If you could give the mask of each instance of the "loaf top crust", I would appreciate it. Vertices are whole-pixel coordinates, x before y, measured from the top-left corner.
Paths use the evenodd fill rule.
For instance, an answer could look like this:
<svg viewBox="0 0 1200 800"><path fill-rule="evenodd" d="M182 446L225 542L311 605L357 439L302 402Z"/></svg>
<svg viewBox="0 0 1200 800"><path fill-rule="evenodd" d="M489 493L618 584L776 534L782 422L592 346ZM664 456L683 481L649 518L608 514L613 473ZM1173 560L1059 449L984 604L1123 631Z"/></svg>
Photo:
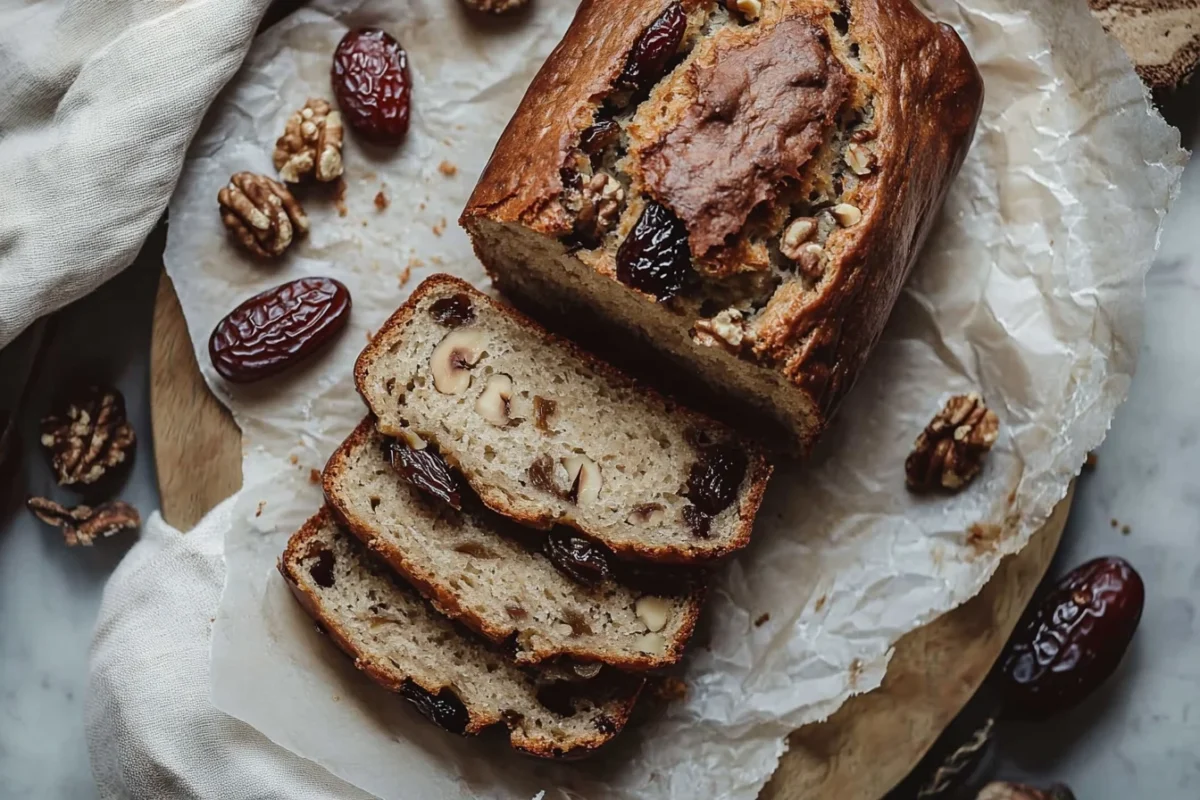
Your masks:
<svg viewBox="0 0 1200 800"><path fill-rule="evenodd" d="M686 56L642 100L624 128L626 150L619 166L628 184L628 208L609 238L625 236L647 199L666 206L687 225L694 267L709 298L735 296L730 306L754 307L747 334L732 355L776 371L808 395L823 425L866 360L969 146L982 105L983 82L964 44L949 26L930 21L907 0L763 0L761 16L751 24L711 23L726 12L710 0L683 0L689 21ZM471 232L480 221L521 226L551 238L569 240L574 222L562 174L577 153L581 133L596 120L639 36L674 0L583 0L571 27L540 70L492 156L460 220ZM821 195L815 212L846 202L861 219L822 238L824 262L818 276L780 272L776 241L801 199ZM843 156L828 151L851 140L846 120L856 112L870 147L870 174L831 179L830 170ZM612 245L578 256L597 271L615 278ZM747 284L758 297L736 296Z"/></svg>

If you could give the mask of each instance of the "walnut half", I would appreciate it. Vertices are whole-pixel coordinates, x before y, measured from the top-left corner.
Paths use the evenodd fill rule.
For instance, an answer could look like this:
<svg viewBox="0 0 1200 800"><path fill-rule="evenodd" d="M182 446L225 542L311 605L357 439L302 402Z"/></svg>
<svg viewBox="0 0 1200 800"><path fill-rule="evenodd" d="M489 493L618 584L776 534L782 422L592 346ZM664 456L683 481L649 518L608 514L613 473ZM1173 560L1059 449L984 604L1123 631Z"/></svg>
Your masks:
<svg viewBox="0 0 1200 800"><path fill-rule="evenodd" d="M291 245L296 234L308 233L309 220L299 203L284 185L268 177L248 172L239 172L232 176L228 185L219 190L218 199L222 221L231 234L242 247L256 256L266 259L278 257Z"/></svg>
<svg viewBox="0 0 1200 800"><path fill-rule="evenodd" d="M31 497L27 501L28 509L43 522L62 529L67 546L91 546L96 538L110 536L123 530L133 530L140 526L140 514L133 506L121 501L110 501L94 507L82 505L69 509L45 498Z"/></svg>
<svg viewBox="0 0 1200 800"><path fill-rule="evenodd" d="M971 481L981 470L983 459L998 438L999 421L997 415L987 408L979 393L952 396L915 441L913 450L905 462L906 482L911 490L921 492L940 488L957 491Z"/></svg>
<svg viewBox="0 0 1200 800"><path fill-rule="evenodd" d="M330 182L343 174L342 148L344 132L340 112L332 108L329 102L316 98L309 98L304 107L293 113L287 121L284 134L277 140L273 155L273 163L285 183L298 183L311 176L321 182Z"/></svg>
<svg viewBox="0 0 1200 800"><path fill-rule="evenodd" d="M124 399L117 389L92 385L75 397L62 410L41 419L41 443L50 453L51 465L58 483L63 486L89 486L95 484L115 469L129 464L136 444L135 432L126 417Z"/></svg>

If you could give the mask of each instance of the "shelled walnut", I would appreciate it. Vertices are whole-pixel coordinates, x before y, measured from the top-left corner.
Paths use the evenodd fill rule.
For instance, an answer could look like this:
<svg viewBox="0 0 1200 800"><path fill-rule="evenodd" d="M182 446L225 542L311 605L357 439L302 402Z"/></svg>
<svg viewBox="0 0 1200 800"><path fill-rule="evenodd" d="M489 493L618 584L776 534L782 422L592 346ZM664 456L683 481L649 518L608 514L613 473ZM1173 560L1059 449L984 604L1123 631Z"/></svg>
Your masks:
<svg viewBox="0 0 1200 800"><path fill-rule="evenodd" d="M987 408L979 393L952 396L915 441L914 448L905 463L907 486L914 491L928 491L938 488L957 490L969 483L981 470L982 460L997 439L999 424L997 415Z"/></svg>
<svg viewBox="0 0 1200 800"><path fill-rule="evenodd" d="M134 430L126 418L124 399L117 389L92 385L70 400L63 409L43 418L41 422L41 443L50 453L51 465L58 483L63 486L89 486L95 484L115 469L129 463L136 443Z"/></svg>
<svg viewBox="0 0 1200 800"><path fill-rule="evenodd" d="M342 146L343 142L343 126L340 112L333 109L327 101L317 98L309 98L304 106L292 114L287 121L284 134L277 139L273 155L273 162L283 182L298 183L311 176L321 182L330 182L343 174Z"/></svg>
<svg viewBox="0 0 1200 800"><path fill-rule="evenodd" d="M140 526L140 514L133 506L121 501L110 501L94 507L83 505L70 509L45 498L31 497L27 499L27 508L45 524L61 528L67 546L91 546L96 538L114 535L123 530L134 530Z"/></svg>
<svg viewBox="0 0 1200 800"><path fill-rule="evenodd" d="M580 196L580 206L576 223L576 233L582 239L589 242L596 243L615 225L622 205L625 199L624 189L616 179L604 172L596 172L583 184Z"/></svg>
<svg viewBox="0 0 1200 800"><path fill-rule="evenodd" d="M219 190L218 199L222 221L229 231L243 248L261 258L268 259L280 256L293 242L295 235L303 235L309 231L309 220L299 203L284 185L268 177L244 171L233 174L228 185Z"/></svg>

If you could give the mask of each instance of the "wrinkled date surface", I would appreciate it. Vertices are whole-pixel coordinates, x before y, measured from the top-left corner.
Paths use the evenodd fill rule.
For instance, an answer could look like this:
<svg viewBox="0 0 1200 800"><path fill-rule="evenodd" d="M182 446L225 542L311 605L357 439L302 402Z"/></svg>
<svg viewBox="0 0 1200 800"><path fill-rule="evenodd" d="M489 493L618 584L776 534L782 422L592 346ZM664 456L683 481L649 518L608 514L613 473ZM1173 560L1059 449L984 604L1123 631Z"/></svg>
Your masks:
<svg viewBox="0 0 1200 800"><path fill-rule="evenodd" d="M691 266L691 255L686 227L669 209L655 202L650 202L617 252L616 265L618 279L629 286L655 296L661 303L677 295L695 274Z"/></svg>
<svg viewBox="0 0 1200 800"><path fill-rule="evenodd" d="M442 298L434 302L429 309L430 316L439 324L449 328L456 328L473 321L475 317L474 310L470 298L464 294L456 294L449 297Z"/></svg>
<svg viewBox="0 0 1200 800"><path fill-rule="evenodd" d="M746 454L734 446L717 444L706 447L700 451L699 458L692 466L687 483L686 497L701 511L711 516L715 516L734 502L745 475L748 463Z"/></svg>
<svg viewBox="0 0 1200 800"><path fill-rule="evenodd" d="M395 145L401 142L408 131L412 88L406 52L392 36L379 29L363 28L349 31L339 43L334 55L331 73L332 88L346 123L363 136L379 144Z"/></svg>
<svg viewBox="0 0 1200 800"><path fill-rule="evenodd" d="M209 351L211 362L218 373L231 382L248 383L279 373L310 355L325 344L347 324L352 300L345 286L336 280L322 277L309 277L283 284L254 296L244 302L218 323L210 338Z"/></svg>
<svg viewBox="0 0 1200 800"><path fill-rule="evenodd" d="M601 118L582 132L580 140L580 149L585 153L592 156L599 155L606 149L617 141L620 135L620 125L611 118Z"/></svg>
<svg viewBox="0 0 1200 800"><path fill-rule="evenodd" d="M436 695L429 692L410 680L405 680L402 691L403 695L414 704L423 716L445 730L460 735L464 734L470 722L470 717L466 708L455 694L447 688L441 689Z"/></svg>
<svg viewBox="0 0 1200 800"><path fill-rule="evenodd" d="M1007 715L1028 719L1044 718L1081 702L1116 669L1138 626L1144 605L1144 585L1138 573L1124 559L1109 557L1091 560L1066 575L1020 624L1007 646L1000 663Z"/></svg>
<svg viewBox="0 0 1200 800"><path fill-rule="evenodd" d="M589 585L593 585L611 576L609 556L606 548L584 537L565 530L556 529L551 531L546 537L543 550L547 557L562 571L577 582Z"/></svg>
<svg viewBox="0 0 1200 800"><path fill-rule="evenodd" d="M323 548L317 554L316 561L310 566L309 571L311 577L318 585L324 588L330 588L334 585L335 579L334 569L335 565L335 557L332 551Z"/></svg>
<svg viewBox="0 0 1200 800"><path fill-rule="evenodd" d="M411 448L404 441L392 440L385 445L385 453L392 467L396 470L411 484L421 490L445 502L457 511L462 509L461 491L457 477L441 456L429 446L419 450Z"/></svg>
<svg viewBox="0 0 1200 800"><path fill-rule="evenodd" d="M648 27L629 53L618 83L623 88L634 90L647 90L664 75L671 60L677 53L686 29L687 19L680 2L675 2L666 8Z"/></svg>

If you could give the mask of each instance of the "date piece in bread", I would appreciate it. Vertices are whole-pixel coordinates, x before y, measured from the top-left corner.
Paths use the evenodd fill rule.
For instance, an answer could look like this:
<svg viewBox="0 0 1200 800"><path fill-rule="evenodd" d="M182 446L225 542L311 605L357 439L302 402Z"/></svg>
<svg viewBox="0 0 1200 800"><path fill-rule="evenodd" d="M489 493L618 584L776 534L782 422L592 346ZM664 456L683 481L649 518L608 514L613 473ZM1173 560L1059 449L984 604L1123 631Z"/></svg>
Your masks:
<svg viewBox="0 0 1200 800"><path fill-rule="evenodd" d="M278 566L301 605L339 647L354 659L356 666L379 684L408 698L429 720L454 733L472 735L494 725L506 725L513 748L540 757L572 758L586 755L613 738L624 727L642 685L641 678L608 671L591 681L570 681L558 670L530 672L509 663L502 654L441 616L408 587L401 584L354 537L338 528L327 507L305 523L291 538Z"/></svg>
<svg viewBox="0 0 1200 800"><path fill-rule="evenodd" d="M560 657L586 662L600 662L635 671L663 667L679 661L702 606L703 589L687 582L673 595L663 593L673 567L647 567L637 582L653 591L638 591L601 574L619 572L622 566L599 551L574 574L589 568L595 577L586 584L575 581L536 548L546 536L524 530L485 508L464 489L460 511L425 494L397 474L388 457L389 440L375 430L373 419L365 419L329 460L324 473L324 493L342 524L412 584L440 611L496 643L508 645L516 662L532 664Z"/></svg>
<svg viewBox="0 0 1200 800"><path fill-rule="evenodd" d="M692 564L724 556L746 545L771 469L761 450L724 426L665 399L456 278L439 274L426 280L385 324L357 360L356 386L376 417L380 433L417 443L430 442L491 509L528 526L547 529L557 524L576 529L624 558Z"/></svg>
<svg viewBox="0 0 1200 800"><path fill-rule="evenodd" d="M723 3L716 0L583 0L571 26L539 72L502 136L460 219L497 285L519 305L566 322L621 337L626 352L655 351L716 395L734 395L797 450L810 449L869 355L968 149L982 102L982 77L953 29L930 21L907 0L751 0Z"/></svg>

